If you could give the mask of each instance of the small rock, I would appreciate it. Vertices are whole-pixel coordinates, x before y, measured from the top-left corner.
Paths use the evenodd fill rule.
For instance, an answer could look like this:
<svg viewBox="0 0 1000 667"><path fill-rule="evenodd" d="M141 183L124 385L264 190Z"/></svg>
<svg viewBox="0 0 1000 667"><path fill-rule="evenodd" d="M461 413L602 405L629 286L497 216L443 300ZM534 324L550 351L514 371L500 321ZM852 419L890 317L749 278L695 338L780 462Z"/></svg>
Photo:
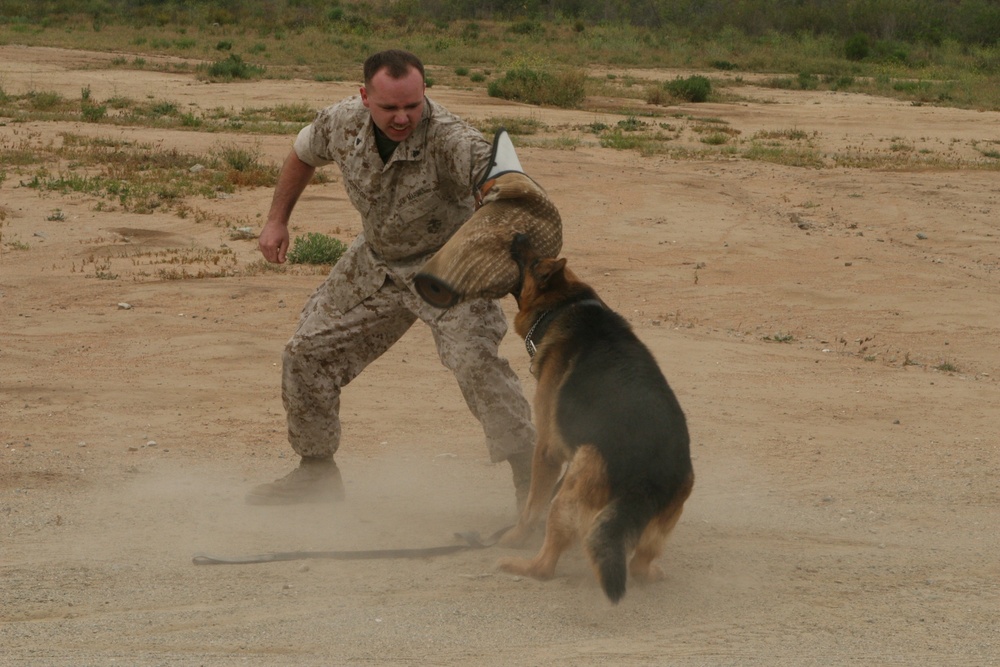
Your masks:
<svg viewBox="0 0 1000 667"><path fill-rule="evenodd" d="M157 442L153 440L149 440L146 444L145 446L148 447L154 447L154 448L158 446Z"/></svg>
<svg viewBox="0 0 1000 667"><path fill-rule="evenodd" d="M119 310L130 310L132 309L132 305L128 303L124 302L118 302L117 306Z"/></svg>
<svg viewBox="0 0 1000 667"><path fill-rule="evenodd" d="M921 240L925 240L928 238L926 234L921 232L916 234L916 237Z"/></svg>
<svg viewBox="0 0 1000 667"><path fill-rule="evenodd" d="M257 238L257 234L252 227L239 227L230 231L230 238L234 240L249 240Z"/></svg>
<svg viewBox="0 0 1000 667"><path fill-rule="evenodd" d="M205 166L201 164L195 164L189 169L190 173L197 174L195 173L199 173L204 170L205 170Z"/></svg>

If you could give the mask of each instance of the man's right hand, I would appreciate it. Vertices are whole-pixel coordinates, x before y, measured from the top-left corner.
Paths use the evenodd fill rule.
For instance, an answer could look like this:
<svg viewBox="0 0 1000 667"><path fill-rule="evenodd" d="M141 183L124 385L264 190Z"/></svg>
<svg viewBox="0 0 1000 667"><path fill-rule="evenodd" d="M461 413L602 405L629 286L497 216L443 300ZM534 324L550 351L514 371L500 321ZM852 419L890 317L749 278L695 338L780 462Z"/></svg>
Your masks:
<svg viewBox="0 0 1000 667"><path fill-rule="evenodd" d="M315 168L301 161L293 149L286 158L280 171L267 221L258 237L258 246L263 256L268 262L281 264L285 262L290 240L288 225L291 214L296 202L315 172Z"/></svg>
<svg viewBox="0 0 1000 667"><path fill-rule="evenodd" d="M280 264L285 262L289 244L290 237L287 225L276 222L267 222L263 228L258 239L258 246L263 256L268 262Z"/></svg>

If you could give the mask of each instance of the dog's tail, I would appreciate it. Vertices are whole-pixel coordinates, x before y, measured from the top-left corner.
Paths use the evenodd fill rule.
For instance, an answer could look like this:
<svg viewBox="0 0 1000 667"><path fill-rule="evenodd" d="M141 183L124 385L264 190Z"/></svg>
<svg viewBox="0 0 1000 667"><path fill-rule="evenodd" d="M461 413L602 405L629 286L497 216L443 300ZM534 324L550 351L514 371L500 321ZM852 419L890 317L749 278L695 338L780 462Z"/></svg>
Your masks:
<svg viewBox="0 0 1000 667"><path fill-rule="evenodd" d="M586 548L597 571L601 587L610 601L616 604L625 594L628 574L627 569L628 554L636 546L645 526L654 514L654 510L645 499L615 498L599 512L586 539Z"/></svg>

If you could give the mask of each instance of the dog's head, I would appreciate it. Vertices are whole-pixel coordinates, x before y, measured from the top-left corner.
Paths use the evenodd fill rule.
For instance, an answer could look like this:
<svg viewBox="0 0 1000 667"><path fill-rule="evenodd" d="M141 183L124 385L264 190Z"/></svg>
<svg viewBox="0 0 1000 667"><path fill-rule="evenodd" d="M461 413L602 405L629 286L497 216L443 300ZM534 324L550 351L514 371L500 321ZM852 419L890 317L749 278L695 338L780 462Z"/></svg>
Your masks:
<svg viewBox="0 0 1000 667"><path fill-rule="evenodd" d="M517 234L511 244L511 255L519 269L518 283L512 291L519 308L519 312L515 319L515 331L523 337L540 314L555 307L562 302L573 299L583 292L593 292L590 288L579 280L566 266L566 258L557 259L541 257L534 251L526 235Z"/></svg>
<svg viewBox="0 0 1000 667"><path fill-rule="evenodd" d="M517 282L511 291L520 308L523 300L529 305L539 297L541 293L547 289L548 285L557 274L563 271L566 263L565 259L558 260L540 257L532 246L526 234L516 234L511 245L511 255L517 265L519 274Z"/></svg>

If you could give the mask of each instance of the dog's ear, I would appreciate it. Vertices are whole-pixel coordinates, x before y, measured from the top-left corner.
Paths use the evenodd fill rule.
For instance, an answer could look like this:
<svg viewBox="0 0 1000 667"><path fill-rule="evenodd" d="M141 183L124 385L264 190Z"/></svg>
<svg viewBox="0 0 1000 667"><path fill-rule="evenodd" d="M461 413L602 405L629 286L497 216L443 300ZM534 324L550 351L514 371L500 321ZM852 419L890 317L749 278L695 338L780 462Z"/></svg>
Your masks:
<svg viewBox="0 0 1000 667"><path fill-rule="evenodd" d="M534 276L539 288L543 290L548 288L552 282L562 279L567 261L565 257L560 259L548 259L540 261L533 270Z"/></svg>

